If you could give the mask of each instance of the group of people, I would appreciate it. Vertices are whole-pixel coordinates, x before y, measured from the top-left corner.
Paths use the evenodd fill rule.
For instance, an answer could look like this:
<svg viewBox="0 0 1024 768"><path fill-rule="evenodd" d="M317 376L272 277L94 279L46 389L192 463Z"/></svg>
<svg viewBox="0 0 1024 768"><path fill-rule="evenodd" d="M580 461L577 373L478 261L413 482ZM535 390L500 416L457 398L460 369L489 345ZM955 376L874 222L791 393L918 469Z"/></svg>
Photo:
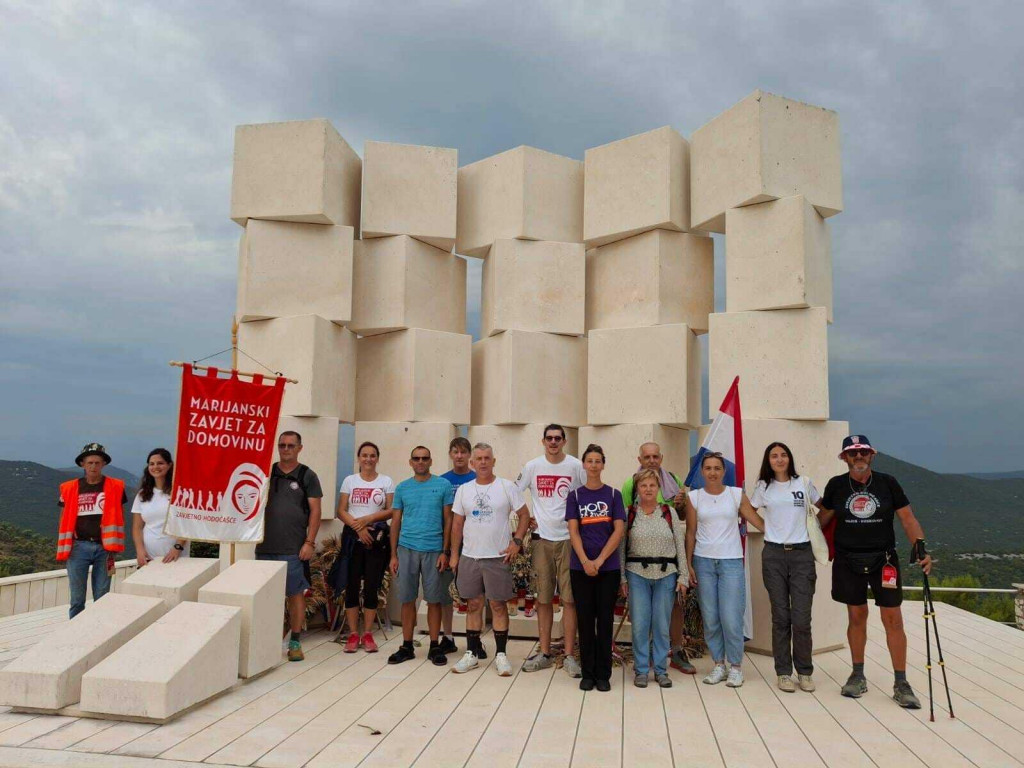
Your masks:
<svg viewBox="0 0 1024 768"><path fill-rule="evenodd" d="M773 652L778 686L783 692L814 691L811 622L817 570L810 540L808 506L823 526L835 519L832 599L846 605L853 670L841 693L856 698L868 691L864 670L868 586L881 613L894 670L894 699L905 708L921 707L906 678L906 637L902 623L902 579L893 526L898 517L912 546L912 558L927 574L931 567L922 530L897 479L870 468L876 452L864 435L847 436L839 454L850 470L830 480L821 494L799 471L791 449L779 441L766 447L753 495L725 484L726 462L719 453L700 455L701 489L687 490L677 475L663 468L661 449L653 441L639 446L637 472L618 490L601 480L606 461L602 446L589 444L578 459L565 453L565 428L553 423L542 431L543 454L527 463L514 482L495 475L494 447L457 437L448 446L452 470L435 476L430 449L418 445L410 453L411 477L397 484L377 471L381 450L369 440L357 448L358 471L342 481L336 515L344 524L339 557L345 574L346 653L378 651L372 630L385 571L392 572L391 593L401 606L403 642L387 661L396 665L415 658L416 601L421 595L427 606L428 660L442 666L457 649L452 630L452 581L467 604L466 649L451 671L465 674L488 656L481 638L485 604L491 609L497 675L514 674L507 652L510 605L517 594L510 564L527 551L535 577L539 647L521 666L525 673L553 667L552 632L556 594L561 605L565 672L584 690L611 690L614 611L620 596L629 601L635 687L672 687L669 667L696 674L683 648L683 597L695 587L713 667L702 682L741 687L746 596L742 523L765 532L761 571L771 607ZM302 661L301 635L323 494L316 472L299 462L302 435L288 430L278 437L279 458L271 472L263 541L256 556L287 563L288 659ZM95 597L107 593L113 554L124 549L124 484L101 471L110 459L101 445L88 444L77 459L85 476L62 485L58 560L68 560L72 617L83 609L90 564ZM152 450L134 506L132 530L140 567L157 556L166 561L188 555L188 542L163 535L173 468L169 452ZM529 490L533 504L532 516L522 495Z"/></svg>

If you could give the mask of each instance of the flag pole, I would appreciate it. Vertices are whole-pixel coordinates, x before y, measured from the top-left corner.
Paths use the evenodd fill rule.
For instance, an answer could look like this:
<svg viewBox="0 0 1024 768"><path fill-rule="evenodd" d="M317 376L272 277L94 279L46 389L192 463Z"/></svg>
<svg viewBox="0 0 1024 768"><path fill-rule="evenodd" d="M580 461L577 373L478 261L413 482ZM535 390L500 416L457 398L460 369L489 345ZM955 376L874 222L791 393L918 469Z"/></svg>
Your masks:
<svg viewBox="0 0 1024 768"><path fill-rule="evenodd" d="M238 365L238 322L237 315L233 315L232 319L231 334L232 371L237 373ZM231 542L229 548L229 566L234 565L236 561L236 546L234 542Z"/></svg>

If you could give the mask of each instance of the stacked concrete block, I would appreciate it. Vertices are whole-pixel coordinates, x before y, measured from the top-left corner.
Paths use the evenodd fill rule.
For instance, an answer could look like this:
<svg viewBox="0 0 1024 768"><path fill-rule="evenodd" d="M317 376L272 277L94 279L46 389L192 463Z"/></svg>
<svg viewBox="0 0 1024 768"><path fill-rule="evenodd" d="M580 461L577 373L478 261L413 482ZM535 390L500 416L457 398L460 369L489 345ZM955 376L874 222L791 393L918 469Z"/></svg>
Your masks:
<svg viewBox="0 0 1024 768"><path fill-rule="evenodd" d="M240 641L238 663L238 677L249 678L266 671L282 661L282 652L280 638L282 604L285 598L286 576L286 563L249 560L234 564L199 590L199 603L233 606L241 608Z"/></svg>
<svg viewBox="0 0 1024 768"><path fill-rule="evenodd" d="M696 334L707 333L709 315L714 307L714 247L711 237L658 229L589 250L586 256L586 329L629 328L684 323Z"/></svg>
<svg viewBox="0 0 1024 768"><path fill-rule="evenodd" d="M638 328L593 330L589 335L589 371L587 401L588 424L601 426L617 424L659 424L685 428L695 428L701 425L702 391L699 348L695 334L684 323Z"/></svg>
<svg viewBox="0 0 1024 768"><path fill-rule="evenodd" d="M826 307L828 323L832 323L832 266L829 225L803 195L797 195L759 204L731 209L726 214L727 237L726 250L726 312L812 307Z"/></svg>
<svg viewBox="0 0 1024 768"><path fill-rule="evenodd" d="M488 257L488 251L496 241L513 239L577 243L583 240L583 197L584 171L582 162L530 147L521 146L460 168L458 172L458 207L456 252L467 256Z"/></svg>
<svg viewBox="0 0 1024 768"><path fill-rule="evenodd" d="M347 324L352 316L353 258L354 229L349 226L330 226L249 219L240 242L237 302L237 318L240 322L308 314L317 315L339 324Z"/></svg>
<svg viewBox="0 0 1024 768"><path fill-rule="evenodd" d="M449 252L455 242L457 202L457 150L445 148L367 141L365 145L362 181L361 228L363 239L394 235L408 235Z"/></svg>
<svg viewBox="0 0 1024 768"><path fill-rule="evenodd" d="M363 337L411 328L416 328L462 334L466 332L466 261L458 256L405 235L358 241L355 245L352 321L346 327Z"/></svg>
<svg viewBox="0 0 1024 768"><path fill-rule="evenodd" d="M655 229L690 231L690 210L689 143L671 127L666 126L658 129L587 150L585 155L584 210L584 242L591 248Z"/></svg>
<svg viewBox="0 0 1024 768"><path fill-rule="evenodd" d="M234 160L231 201L231 219L244 226L247 219L263 219L359 227L361 162L358 156L326 119L237 126L235 133Z"/></svg>
<svg viewBox="0 0 1024 768"><path fill-rule="evenodd" d="M566 426L578 426L586 423L587 377L587 339L548 333L509 330L474 343L472 354L472 424L504 425L556 422Z"/></svg>
<svg viewBox="0 0 1024 768"><path fill-rule="evenodd" d="M585 331L585 253L583 243L502 239L494 242L483 265L481 335L485 337L511 330L530 331L582 336Z"/></svg>
<svg viewBox="0 0 1024 768"><path fill-rule="evenodd" d="M469 416L471 336L415 328L361 338L358 342L360 363L357 379L357 421L367 421L468 423Z"/></svg>
<svg viewBox="0 0 1024 768"><path fill-rule="evenodd" d="M579 429L579 444L584 447L592 443L601 445L606 455L606 462L602 477L606 483L618 488L638 470L639 447L648 442L658 443L663 457L663 467L679 476L682 481L688 472L690 457L690 430L653 423L642 424L622 424L607 426L586 426Z"/></svg>
<svg viewBox="0 0 1024 768"><path fill-rule="evenodd" d="M784 197L802 195L827 219L843 210L838 115L832 111L781 97L758 90L696 131L691 138L691 223L695 229L725 233L727 210Z"/></svg>
<svg viewBox="0 0 1024 768"><path fill-rule="evenodd" d="M527 462L543 454L544 450L543 439L544 429L549 422L536 422L527 424L485 425L473 425L468 428L468 438L471 444L482 442L493 446L496 461L494 474L509 479L514 480ZM567 454L577 456L579 444L579 429L566 427L566 440L564 449Z"/></svg>
<svg viewBox="0 0 1024 768"><path fill-rule="evenodd" d="M829 418L827 311L823 306L804 309L788 309L765 312L740 312L718 313L711 316L709 339L709 391L711 404L716 407L721 401L735 377L740 376L740 395L743 414L752 418L825 420Z"/></svg>
<svg viewBox="0 0 1024 768"><path fill-rule="evenodd" d="M155 621L169 609L161 598L110 593L93 603L71 621L61 625L0 671L0 704L25 709L55 711L79 701L83 675Z"/></svg>
<svg viewBox="0 0 1024 768"><path fill-rule="evenodd" d="M278 425L278 435L285 431L295 431L301 435L303 447L298 460L313 470L318 476L323 493L321 505L321 518L325 521L334 520L336 508L336 492L340 483L337 476L337 467L339 447L339 422L337 418L325 417L281 416Z"/></svg>
<svg viewBox="0 0 1024 768"><path fill-rule="evenodd" d="M81 709L89 712L131 717L154 722L163 722L231 687L237 680L242 618L242 609L238 607L191 602L182 602L84 675L81 690Z"/></svg>
<svg viewBox="0 0 1024 768"><path fill-rule="evenodd" d="M452 422L388 422L356 421L354 433L354 442L356 446L367 440L374 443L380 448L380 458L377 468L378 473L388 475L396 484L413 475L409 462L411 452L417 445L423 445L431 451L434 474L441 474L448 469L448 444L458 433ZM353 471L358 471L358 461L353 465Z"/></svg>
<svg viewBox="0 0 1024 768"><path fill-rule="evenodd" d="M282 406L282 415L330 417L349 423L355 420L356 336L352 332L319 316L309 314L243 323L239 327L239 348L270 368L298 381L286 385Z"/></svg>
<svg viewBox="0 0 1024 768"><path fill-rule="evenodd" d="M154 560L128 577L118 588L122 594L161 598L170 610L182 602L195 602L198 598L199 589L218 575L221 568L220 560L211 558L186 558L182 557L170 563Z"/></svg>

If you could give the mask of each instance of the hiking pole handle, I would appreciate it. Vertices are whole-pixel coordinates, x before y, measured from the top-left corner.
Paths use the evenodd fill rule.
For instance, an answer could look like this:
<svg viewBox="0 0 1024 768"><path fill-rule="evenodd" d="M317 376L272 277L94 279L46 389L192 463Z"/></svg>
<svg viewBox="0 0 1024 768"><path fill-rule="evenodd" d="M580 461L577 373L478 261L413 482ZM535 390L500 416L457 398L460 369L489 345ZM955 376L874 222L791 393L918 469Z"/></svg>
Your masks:
<svg viewBox="0 0 1024 768"><path fill-rule="evenodd" d="M910 562L913 563L923 560L927 553L924 539L918 539L911 545L910 558Z"/></svg>

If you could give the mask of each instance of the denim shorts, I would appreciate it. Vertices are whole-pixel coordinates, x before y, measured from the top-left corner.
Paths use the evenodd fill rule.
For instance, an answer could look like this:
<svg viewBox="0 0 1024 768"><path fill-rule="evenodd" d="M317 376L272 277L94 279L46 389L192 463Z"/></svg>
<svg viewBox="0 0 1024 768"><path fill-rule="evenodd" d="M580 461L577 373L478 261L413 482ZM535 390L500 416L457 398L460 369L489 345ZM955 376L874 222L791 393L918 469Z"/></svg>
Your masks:
<svg viewBox="0 0 1024 768"><path fill-rule="evenodd" d="M287 564L286 587L286 596L291 597L304 592L310 588L310 583L306 575L306 563L300 559L298 555L257 554L257 560L283 562Z"/></svg>
<svg viewBox="0 0 1024 768"><path fill-rule="evenodd" d="M436 564L441 552L424 552L410 549L399 545L397 549L399 568L397 579L397 598L399 603L407 603L414 602L418 596L420 583L422 578L423 598L427 603L443 603L445 588L442 582L442 575L437 569Z"/></svg>

